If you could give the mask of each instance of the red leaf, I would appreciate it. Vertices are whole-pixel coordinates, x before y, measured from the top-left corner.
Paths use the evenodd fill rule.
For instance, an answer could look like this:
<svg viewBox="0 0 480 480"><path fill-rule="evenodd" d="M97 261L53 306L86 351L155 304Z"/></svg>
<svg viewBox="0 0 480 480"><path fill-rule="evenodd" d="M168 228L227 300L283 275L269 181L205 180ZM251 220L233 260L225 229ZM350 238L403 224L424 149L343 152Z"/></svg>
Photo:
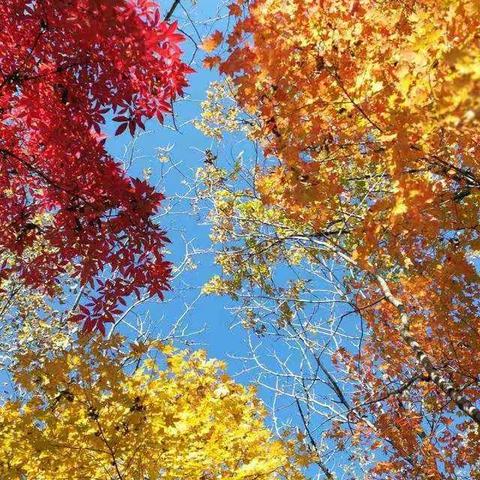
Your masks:
<svg viewBox="0 0 480 480"><path fill-rule="evenodd" d="M124 124L120 124L118 128L117 128L115 132L115 136L117 136L123 133L126 129L128 125L128 123L122 123Z"/></svg>
<svg viewBox="0 0 480 480"><path fill-rule="evenodd" d="M117 125L114 135L120 135L128 128L133 136L137 127L145 129L144 120L157 114L160 121L174 99L182 93L190 68L182 61L178 45L182 38L174 21L171 25L162 22L156 5L150 0L121 2L126 8L112 8L113 0L95 0L97 11L108 11L108 15L91 15L80 25L75 19L85 19L84 2L18 2L14 0L1 0L2 44L0 64L5 72L22 72L26 67L24 54L35 45L35 57L49 62L28 62L28 75L35 79L35 84L21 86L21 75L10 78L1 93L0 146L9 146L4 160L0 164L0 251L12 254L18 261L0 267L1 280L12 278L52 296L54 287L69 276L85 286L88 304L82 304L71 319L83 323L85 330L102 329L102 324L113 320L112 312L118 312L128 296L159 284L159 275L151 265L163 260L164 233L153 222L161 197L147 184L134 182L104 148L106 136L102 128L109 111ZM42 251L31 261L22 261L22 254L38 240L54 247L51 251ZM40 228L32 219L42 218L48 213L52 221ZM37 41L39 24L44 35ZM164 272L162 282L166 283L168 274ZM46 28L46 17L53 22ZM89 68L83 64L88 56Z"/></svg>

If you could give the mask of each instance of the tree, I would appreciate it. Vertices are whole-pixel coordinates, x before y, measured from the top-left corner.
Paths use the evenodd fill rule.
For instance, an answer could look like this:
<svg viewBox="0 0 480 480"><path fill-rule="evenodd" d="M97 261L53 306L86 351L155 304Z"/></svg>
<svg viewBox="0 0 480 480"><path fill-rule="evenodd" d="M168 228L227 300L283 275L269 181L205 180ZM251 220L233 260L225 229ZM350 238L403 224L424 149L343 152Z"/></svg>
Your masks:
<svg viewBox="0 0 480 480"><path fill-rule="evenodd" d="M20 355L16 375L17 385L27 393L25 401L11 401L0 407L0 471L3 479L33 478L52 479L169 479L184 478L207 479L219 478L240 479L302 479L298 465L308 463L311 454L295 450L290 439L275 439L264 423L266 413L253 388L245 388L237 384L223 371L224 365L219 361L207 359L204 351L189 353L155 342L125 346L125 339L116 336L108 340L81 341L72 348L47 358L30 353Z"/></svg>
<svg viewBox="0 0 480 480"><path fill-rule="evenodd" d="M1 167L0 247L16 256L16 261L1 265L0 275L5 278L14 274L28 285L52 294L63 276L77 278L83 286L90 285L91 289L73 319L83 323L85 330L103 329L128 296L144 290L161 298L168 285L170 266L163 258L162 249L167 239L153 218L163 197L145 182L129 177L118 163L106 153L101 126L109 114L116 113L112 120L118 122L117 135L128 129L133 135L137 127L144 128L144 120L154 117L161 121L176 97L182 94L190 68L182 62L179 44L184 37L177 32L176 24L162 21L156 3L146 0L106 0L44 1L6 0L0 6L3 27L0 36L0 149ZM51 247L34 258L27 258L21 254L40 237ZM110 277L104 282L99 277L103 271Z"/></svg>
<svg viewBox="0 0 480 480"><path fill-rule="evenodd" d="M28 286L13 274L0 280L1 299L0 308L0 370L6 378L14 363L17 356L29 352L42 352L46 355L55 351L60 351L70 344L74 338L74 332L78 326L67 321L60 315L58 310L65 300L65 296L60 285L56 286L55 293L55 305L39 291ZM0 257L1 261L5 261L7 265L16 261L15 256L4 252ZM25 251L24 256L34 257L40 254L38 245Z"/></svg>
<svg viewBox="0 0 480 480"><path fill-rule="evenodd" d="M219 67L234 79L236 100L250 118L250 137L260 142L267 157L279 159L255 170L253 186L238 194L215 201L230 210L230 233L221 240L253 238L244 249L227 247L223 259L230 268L224 272L232 282L228 286L236 295L248 284L271 296L269 262L286 259L283 245L296 245L303 265L316 265L319 272L323 260L333 259L340 265L332 279L341 279L342 289L354 311L369 328L369 335L352 349L338 348L334 360L345 370L354 403L350 402L332 378L327 377L331 389L345 399L345 417L333 425L331 436L340 444L347 438L387 455L370 473L383 478L478 478L480 409L478 296L480 284L475 257L478 246L479 130L480 92L478 30L480 8L477 1L409 2L258 0L248 5L242 1L233 2L231 13L239 18L227 41L231 54ZM283 285L284 311L295 317L299 302ZM249 264L237 271L230 267L248 256ZM242 220L240 233L233 212ZM254 259L267 266L260 272Z"/></svg>

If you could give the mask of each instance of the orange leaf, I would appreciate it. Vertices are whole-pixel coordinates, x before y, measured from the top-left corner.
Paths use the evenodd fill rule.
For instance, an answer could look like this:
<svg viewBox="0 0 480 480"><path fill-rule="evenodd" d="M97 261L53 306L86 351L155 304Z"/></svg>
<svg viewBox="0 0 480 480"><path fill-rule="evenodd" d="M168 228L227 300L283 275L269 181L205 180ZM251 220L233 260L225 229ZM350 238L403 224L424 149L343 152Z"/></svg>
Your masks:
<svg viewBox="0 0 480 480"><path fill-rule="evenodd" d="M200 46L203 50L207 52L211 52L216 49L223 39L223 34L219 31L217 30L210 36L205 39L204 40Z"/></svg>
<svg viewBox="0 0 480 480"><path fill-rule="evenodd" d="M238 4L234 3L228 6L229 14L233 16L241 16L242 12L241 8Z"/></svg>
<svg viewBox="0 0 480 480"><path fill-rule="evenodd" d="M203 66L206 68L211 69L213 68L220 63L221 59L219 56L208 56L210 57L206 57L203 61Z"/></svg>

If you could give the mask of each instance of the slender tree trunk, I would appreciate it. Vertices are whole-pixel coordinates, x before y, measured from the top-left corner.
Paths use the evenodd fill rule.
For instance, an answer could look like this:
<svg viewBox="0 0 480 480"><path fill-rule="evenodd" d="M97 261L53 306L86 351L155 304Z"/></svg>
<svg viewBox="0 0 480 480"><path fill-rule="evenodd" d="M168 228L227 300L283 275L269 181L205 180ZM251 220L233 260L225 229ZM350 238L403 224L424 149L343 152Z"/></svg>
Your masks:
<svg viewBox="0 0 480 480"><path fill-rule="evenodd" d="M418 362L430 376L432 382L448 397L455 403L458 408L480 426L480 411L470 400L460 393L458 388L436 368L428 355L422 348L410 331L410 319L404 305L398 298L394 296L390 288L384 278L380 275L374 272L365 272L375 279L382 291L387 301L396 308L400 315L400 324L397 329L401 337L414 353ZM332 243L325 241L319 241L318 243L334 252L350 264L358 269L364 271L350 255L342 249Z"/></svg>
<svg viewBox="0 0 480 480"><path fill-rule="evenodd" d="M453 384L438 371L427 354L423 350L412 334L409 327L410 322L409 317L402 302L394 296L385 280L380 275L374 275L388 302L396 308L400 315L400 324L397 328L402 338L415 354L417 360L429 375L433 383L449 397L458 407L462 411L480 426L480 410L470 401L458 391Z"/></svg>

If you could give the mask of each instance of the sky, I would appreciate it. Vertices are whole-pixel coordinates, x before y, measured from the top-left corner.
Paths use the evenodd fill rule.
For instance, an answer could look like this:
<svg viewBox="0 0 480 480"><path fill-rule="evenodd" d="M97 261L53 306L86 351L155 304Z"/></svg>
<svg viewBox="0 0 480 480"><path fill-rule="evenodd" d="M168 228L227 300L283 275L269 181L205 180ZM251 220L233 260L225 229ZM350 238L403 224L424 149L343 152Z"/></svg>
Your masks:
<svg viewBox="0 0 480 480"><path fill-rule="evenodd" d="M238 305L226 297L201 295L201 288L213 275L221 272L215 264L206 216L208 210L205 205L193 205L190 200L193 195L189 188L195 183L195 171L203 166L205 149L210 149L219 155L218 162L232 160L243 150L247 156L251 147L240 139L218 146L193 126L192 121L198 117L210 82L220 79L218 72L204 69L202 63L205 53L196 48L201 40L216 30L225 31L228 27L228 16L225 8L217 10L223 0L196 0L193 6L191 0L183 0L173 17L179 21L179 27L188 35L183 45L185 61L190 62L195 71L191 76L185 97L175 104L174 122L170 116L162 126L155 119L146 123L147 131L132 142L127 133L114 137L115 125L107 122L107 147L113 156L125 162L131 175L141 177L148 169L151 182L168 197L159 220L171 241L167 258L177 266L182 265L187 250L195 268L183 270L172 282L172 291L167 293L165 301L151 300L137 307L127 318L131 324L137 325L139 317L148 327L148 335L160 338L169 337L172 326L178 324L174 342L178 345L205 349L209 356L226 361L228 372L242 384L255 382L259 372L250 361L245 361L250 355L252 337L255 346L262 342L265 365L273 368L272 355L290 359L296 368L302 359L292 357L287 343L258 339L239 325L231 310ZM271 390L260 385L257 392L269 407L275 405L276 419L268 421L276 428L287 424L298 425L299 419L291 400L285 398L279 407ZM119 330L131 338L139 334L126 325L119 325ZM172 0L161 0L163 13L171 6ZM275 381L269 378L265 383L272 385ZM160 161L159 157L166 157L168 161ZM320 392L326 388L320 385Z"/></svg>
<svg viewBox="0 0 480 480"><path fill-rule="evenodd" d="M218 72L204 69L201 62L206 54L196 48L202 39L217 29L225 29L227 20L226 9L218 11L219 2L211 0L198 0L194 6L187 0L182 3L186 10L178 7L172 18L179 21L179 27L193 39L195 43L187 37L183 45L185 61L190 62L195 71L189 78L190 84L183 99L179 99L174 108L175 122L170 116L162 126L155 119L146 123L146 131L133 141L127 133L114 137L115 124L107 123L106 129L108 134L107 148L114 157L127 163L130 175L142 178L147 168L151 174L149 181L167 196L164 206L168 212L160 215L159 222L166 231L171 242L167 258L177 266L184 260L186 249L199 252L210 249L209 228L205 221L205 211L194 212L188 197L189 185L193 184L196 170L203 165L204 150L212 147L212 142L192 125L192 121L200 115L202 101L211 82L219 79ZM201 286L218 272L212 253L192 253L191 258L197 267L179 275L172 283L172 291L167 294L164 302L150 301L135 309L129 320L135 323L135 315L147 316L151 335L166 336L173 324L181 318L181 325L189 336L184 339L207 351L210 355L223 360L230 360L230 355L240 355L246 352L246 334L241 327L233 328L234 320L225 308L232 305L228 299L217 296L205 296L200 294ZM161 0L162 12L168 11L172 1ZM120 327L120 331L130 336L136 334L130 329ZM230 361L231 373L239 372L239 368ZM160 161L159 156L168 157L168 161Z"/></svg>

